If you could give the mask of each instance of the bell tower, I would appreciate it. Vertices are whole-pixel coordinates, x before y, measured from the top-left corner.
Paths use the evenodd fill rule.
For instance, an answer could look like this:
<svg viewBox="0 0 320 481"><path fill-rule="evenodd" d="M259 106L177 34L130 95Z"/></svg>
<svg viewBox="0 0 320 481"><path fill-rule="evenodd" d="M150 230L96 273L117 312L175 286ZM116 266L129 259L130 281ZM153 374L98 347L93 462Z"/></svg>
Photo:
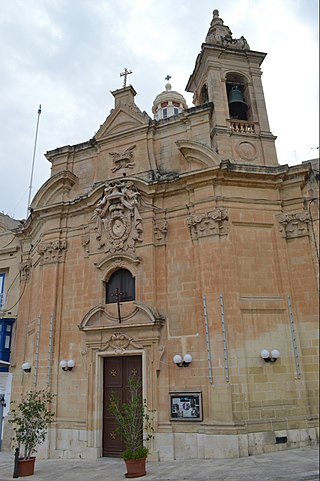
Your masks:
<svg viewBox="0 0 320 481"><path fill-rule="evenodd" d="M194 70L189 79L186 90L194 94L193 100L195 107L208 102L213 102L213 109L211 131L211 146L217 150L222 159L226 159L239 163L266 165L278 165L275 143L276 138L270 130L261 78L262 72L260 67L267 54L251 50L245 38L234 39L230 29L219 16L218 10L214 10L210 27L195 64Z"/></svg>

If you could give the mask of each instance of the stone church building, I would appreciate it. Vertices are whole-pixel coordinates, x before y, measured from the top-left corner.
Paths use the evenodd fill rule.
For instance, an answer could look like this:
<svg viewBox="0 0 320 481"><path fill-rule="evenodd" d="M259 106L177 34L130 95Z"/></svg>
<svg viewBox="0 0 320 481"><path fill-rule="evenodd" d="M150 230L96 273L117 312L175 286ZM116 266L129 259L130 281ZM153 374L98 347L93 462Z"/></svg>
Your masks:
<svg viewBox="0 0 320 481"><path fill-rule="evenodd" d="M168 83L152 104L153 119L135 103L135 89L125 81L123 88L113 91L114 107L93 138L81 144L62 146L45 154L52 166L51 175L34 197L28 219L13 229L19 248L20 278L19 305L13 331L9 371L12 375L11 400L31 389L47 389L56 394L54 405L56 416L41 454L50 458L118 456L123 446L107 408L110 392L116 390L125 398L129 376L140 378L144 397L151 412L156 435L149 445L152 459L174 459L236 457L316 443L318 431L317 354L318 314L318 231L316 171L310 161L290 167L278 163L274 137L269 125L261 77L261 65L267 55L250 48L244 36L236 40L215 9L208 32L185 89L193 94L194 106L189 109L183 96Z"/></svg>

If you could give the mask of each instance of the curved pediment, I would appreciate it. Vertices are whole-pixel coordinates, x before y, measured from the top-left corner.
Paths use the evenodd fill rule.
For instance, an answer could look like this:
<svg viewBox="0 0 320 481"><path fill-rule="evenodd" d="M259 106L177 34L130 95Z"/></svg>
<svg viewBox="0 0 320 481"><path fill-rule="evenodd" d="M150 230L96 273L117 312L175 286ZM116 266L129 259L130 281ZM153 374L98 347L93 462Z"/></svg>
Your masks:
<svg viewBox="0 0 320 481"><path fill-rule="evenodd" d="M83 318L79 327L80 330L97 330L104 329L108 327L114 328L120 323L122 327L147 326L162 325L165 319L151 307L139 302L123 302L121 305L121 316L120 321L118 315L118 308L116 303L103 305L98 305L89 310Z"/></svg>
<svg viewBox="0 0 320 481"><path fill-rule="evenodd" d="M62 171L51 177L45 182L36 194L32 202L31 206L33 210L44 207L47 207L54 204L60 203L64 201L69 200L68 197L70 191L77 181L78 177L70 171Z"/></svg>
<svg viewBox="0 0 320 481"><path fill-rule="evenodd" d="M195 168L219 166L221 161L219 154L214 150L206 145L199 142L187 140L179 140L175 142L180 151L189 164L191 169Z"/></svg>

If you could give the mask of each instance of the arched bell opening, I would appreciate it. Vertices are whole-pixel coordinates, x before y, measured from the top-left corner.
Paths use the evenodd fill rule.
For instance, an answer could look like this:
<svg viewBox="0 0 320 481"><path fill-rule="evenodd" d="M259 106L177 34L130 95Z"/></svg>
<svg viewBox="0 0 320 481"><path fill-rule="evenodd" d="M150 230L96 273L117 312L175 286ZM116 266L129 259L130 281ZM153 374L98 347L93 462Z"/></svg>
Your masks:
<svg viewBox="0 0 320 481"><path fill-rule="evenodd" d="M228 100L229 116L230 119L235 119L247 121L247 120L251 120L251 107L250 102L247 82L245 78L241 75L232 73L227 75L226 82L227 96Z"/></svg>

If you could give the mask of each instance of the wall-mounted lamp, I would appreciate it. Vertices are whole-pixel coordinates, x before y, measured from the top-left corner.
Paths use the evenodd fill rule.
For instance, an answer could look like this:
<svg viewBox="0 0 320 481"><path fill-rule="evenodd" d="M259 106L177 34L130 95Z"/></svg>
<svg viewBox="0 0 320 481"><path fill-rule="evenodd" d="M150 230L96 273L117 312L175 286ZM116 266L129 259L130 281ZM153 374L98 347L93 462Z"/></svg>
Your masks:
<svg viewBox="0 0 320 481"><path fill-rule="evenodd" d="M75 361L72 359L71 359L67 361L65 360L61 360L60 365L61 369L65 371L71 371L75 365Z"/></svg>
<svg viewBox="0 0 320 481"><path fill-rule="evenodd" d="M260 354L262 358L265 362L276 362L279 357L280 357L280 353L277 349L273 349L270 354L269 350L263 349Z"/></svg>
<svg viewBox="0 0 320 481"><path fill-rule="evenodd" d="M31 372L31 366L29 362L24 362L21 367L24 372L29 373Z"/></svg>
<svg viewBox="0 0 320 481"><path fill-rule="evenodd" d="M192 362L192 356L189 354L185 354L183 359L182 361L182 357L180 355L176 354L173 358L173 362L179 367L188 367L191 362Z"/></svg>

